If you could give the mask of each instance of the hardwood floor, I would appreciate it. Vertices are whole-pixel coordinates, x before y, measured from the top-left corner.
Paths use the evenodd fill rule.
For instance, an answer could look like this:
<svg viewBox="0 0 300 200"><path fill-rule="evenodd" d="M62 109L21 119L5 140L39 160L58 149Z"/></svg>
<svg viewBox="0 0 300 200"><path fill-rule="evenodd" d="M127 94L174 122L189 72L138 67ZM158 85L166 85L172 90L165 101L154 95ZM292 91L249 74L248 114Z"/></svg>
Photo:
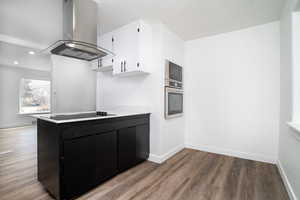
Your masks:
<svg viewBox="0 0 300 200"><path fill-rule="evenodd" d="M79 198L81 200L162 200L273 200L285 200L289 199L278 172L275 165L241 159L203 152L187 149L185 149L161 165L149 162L146 162L121 174ZM36 176L36 132L35 127L0 130L0 200L48 200L52 199L38 182Z"/></svg>

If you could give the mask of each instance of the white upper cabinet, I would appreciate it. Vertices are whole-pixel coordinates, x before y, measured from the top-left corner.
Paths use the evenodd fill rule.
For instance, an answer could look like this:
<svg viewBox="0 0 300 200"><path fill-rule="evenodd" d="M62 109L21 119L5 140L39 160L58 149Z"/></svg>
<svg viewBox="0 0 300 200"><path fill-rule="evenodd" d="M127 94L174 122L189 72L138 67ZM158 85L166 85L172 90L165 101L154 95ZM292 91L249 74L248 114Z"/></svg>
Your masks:
<svg viewBox="0 0 300 200"><path fill-rule="evenodd" d="M113 32L109 32L111 33L107 33L103 35L101 35L98 39L98 44L99 46L104 48L112 52L113 50Z"/></svg>
<svg viewBox="0 0 300 200"><path fill-rule="evenodd" d="M98 71L112 71L113 64L115 59L114 56L110 56L110 55L94 61L92 63L92 69ZM112 52L114 52L114 42L113 32L112 32L105 34L98 37L98 46L99 46L108 50Z"/></svg>
<svg viewBox="0 0 300 200"><path fill-rule="evenodd" d="M107 62L113 65L113 74L122 76L129 75L142 74L149 73L151 65L152 45L152 31L151 26L147 24L144 21L141 20L131 23L109 33L105 34L99 38L99 45L111 51L116 55L114 58Z"/></svg>

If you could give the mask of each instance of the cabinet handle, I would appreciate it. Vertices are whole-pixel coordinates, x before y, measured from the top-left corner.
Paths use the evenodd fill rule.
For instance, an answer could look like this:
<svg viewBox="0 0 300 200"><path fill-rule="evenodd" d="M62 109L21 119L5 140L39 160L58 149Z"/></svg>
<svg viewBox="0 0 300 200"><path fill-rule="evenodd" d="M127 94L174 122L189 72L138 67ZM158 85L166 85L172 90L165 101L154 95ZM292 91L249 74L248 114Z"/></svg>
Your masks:
<svg viewBox="0 0 300 200"><path fill-rule="evenodd" d="M99 58L98 61L98 70L101 66L101 62Z"/></svg>
<svg viewBox="0 0 300 200"><path fill-rule="evenodd" d="M137 64L137 67L141 66L140 65L139 61Z"/></svg>
<svg viewBox="0 0 300 200"><path fill-rule="evenodd" d="M123 60L121 63L121 72L123 72Z"/></svg>
<svg viewBox="0 0 300 200"><path fill-rule="evenodd" d="M124 61L124 72L126 72L126 61Z"/></svg>

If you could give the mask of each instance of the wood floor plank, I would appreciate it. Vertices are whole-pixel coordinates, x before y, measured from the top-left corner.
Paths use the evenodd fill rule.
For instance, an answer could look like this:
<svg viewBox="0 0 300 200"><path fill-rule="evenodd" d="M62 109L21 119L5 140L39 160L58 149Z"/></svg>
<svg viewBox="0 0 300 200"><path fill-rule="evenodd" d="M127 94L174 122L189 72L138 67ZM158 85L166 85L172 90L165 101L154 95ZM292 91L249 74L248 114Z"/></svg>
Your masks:
<svg viewBox="0 0 300 200"><path fill-rule="evenodd" d="M282 191L285 191L283 185L278 176L277 169L273 166L265 163L261 163L257 162L256 165L256 171L257 175L256 182L256 199L261 200L284 200L289 199L287 193Z"/></svg>
<svg viewBox="0 0 300 200"><path fill-rule="evenodd" d="M243 160L243 165L241 171L241 175L239 181L239 185L236 199L243 199L248 200L255 199L255 183L256 179L255 168L255 161Z"/></svg>
<svg viewBox="0 0 300 200"><path fill-rule="evenodd" d="M188 149L184 149L161 165L150 162L145 162L123 173L100 185L86 194L78 198L78 200L289 200L288 195L275 165L236 158ZM0 130L0 200L54 200L48 194L37 180L36 136L36 127L27 127L23 128Z"/></svg>

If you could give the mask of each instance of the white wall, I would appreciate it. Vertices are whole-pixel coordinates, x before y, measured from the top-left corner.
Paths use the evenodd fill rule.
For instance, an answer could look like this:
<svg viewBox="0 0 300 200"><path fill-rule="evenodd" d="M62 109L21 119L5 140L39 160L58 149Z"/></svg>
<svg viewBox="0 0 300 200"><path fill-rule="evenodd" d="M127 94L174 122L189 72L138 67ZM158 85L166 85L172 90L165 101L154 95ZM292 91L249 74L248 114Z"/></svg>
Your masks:
<svg viewBox="0 0 300 200"><path fill-rule="evenodd" d="M300 198L300 161L299 157L300 153L300 141L296 138L299 138L299 133L288 127L286 123L292 120L293 111L292 102L293 95L292 94L292 74L293 70L292 43L293 45L292 36L292 13L296 0L289 0L283 13L281 19L281 57L280 80L280 125L279 148L279 165L283 174L284 180L286 184L291 197L295 200Z"/></svg>
<svg viewBox="0 0 300 200"><path fill-rule="evenodd" d="M163 160L179 147L183 147L184 141L184 118L180 118L166 121L164 118L164 81L165 59L167 58L179 64L183 63L184 42L174 34L167 29L164 25L158 22L150 22L153 30L153 56L150 75L141 76L119 77L112 76L111 72L98 72L97 97L97 109L102 110L110 109L115 107L131 109L145 109L151 112L150 127L150 149L151 157L159 162Z"/></svg>
<svg viewBox="0 0 300 200"><path fill-rule="evenodd" d="M293 74L293 78L292 76L293 82L293 121L295 121L300 122L300 102L299 104L300 98L300 66L300 38L300 11L292 13L292 23L291 21L292 29L291 37L292 41L292 56Z"/></svg>
<svg viewBox="0 0 300 200"><path fill-rule="evenodd" d="M186 121L186 142L187 146L202 150L232 155L246 158L271 162L275 162L277 158L279 116L279 64L280 60L279 47L279 23L276 22L268 24L254 27L247 29L186 42L185 74L187 106Z"/></svg>
<svg viewBox="0 0 300 200"><path fill-rule="evenodd" d="M34 70L17 67L5 66L1 65L0 68L0 128L4 128L20 126L32 124L33 119L29 117L23 115L19 115L19 94L20 82L22 78L30 79L45 80L51 80L50 73L51 72Z"/></svg>
<svg viewBox="0 0 300 200"><path fill-rule="evenodd" d="M91 66L88 62L76 59L53 55L52 58L53 65L52 74L52 112L57 113L80 112L88 111L92 111L96 110L96 73L91 70Z"/></svg>
<svg viewBox="0 0 300 200"><path fill-rule="evenodd" d="M162 138L163 136L162 142L162 152L166 156L172 152L176 152L184 147L185 120L185 114L183 117L170 119L166 120L163 117L162 122ZM181 66L185 69L184 62L184 41L175 34L169 30L166 26L162 26L163 36L163 49L162 56L163 54L163 59L167 59ZM164 100L164 95L160 101L163 102ZM184 113L185 111L185 98L184 100ZM163 66L163 71L164 69L165 66ZM164 71L162 72L164 76Z"/></svg>
<svg viewBox="0 0 300 200"><path fill-rule="evenodd" d="M97 94L98 98L97 103L97 110L104 110L117 107L122 108L126 107L130 109L145 109L151 111L150 128L150 148L151 154L160 155L161 134L161 126L160 122L162 113L162 102L160 102L160 97L162 88L163 76L161 72L161 57L162 47L159 28L159 25L152 25L156 27L153 33L153 48L157 49L153 53L153 57L158 59L153 59L151 67L151 74L143 76L118 77L114 77L111 72L99 72L98 77Z"/></svg>

